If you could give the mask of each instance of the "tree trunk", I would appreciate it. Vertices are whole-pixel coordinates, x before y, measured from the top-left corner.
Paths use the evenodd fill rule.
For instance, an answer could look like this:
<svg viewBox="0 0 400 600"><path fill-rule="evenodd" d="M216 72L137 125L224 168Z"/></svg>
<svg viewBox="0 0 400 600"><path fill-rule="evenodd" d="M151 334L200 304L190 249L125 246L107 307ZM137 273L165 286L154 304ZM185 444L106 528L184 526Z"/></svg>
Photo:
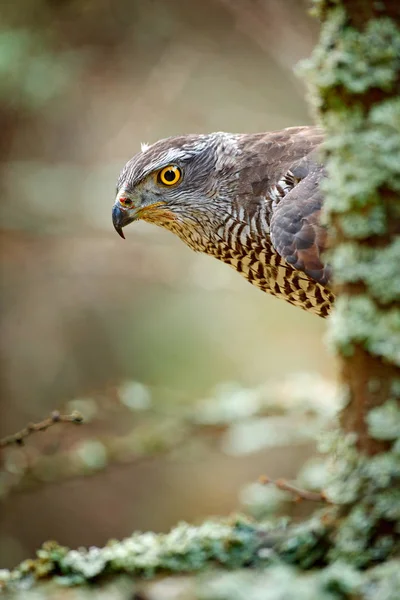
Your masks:
<svg viewBox="0 0 400 600"><path fill-rule="evenodd" d="M346 405L341 414L342 435L335 443L340 450L334 478L328 492L335 501L343 503L343 522L338 532L334 555L348 559L358 547L360 564L383 557L385 544L393 550L396 545L396 520L400 517L394 506L399 500L400 460L395 445L400 429L400 153L400 5L398 1L353 0L333 1L315 2L323 24L320 42L308 66L318 113L328 137L325 146L327 170L325 214L332 233L330 257L333 267L338 298L330 327L330 337L339 360ZM386 490L378 476L379 470L386 471ZM381 509L383 495L387 503L386 510Z"/></svg>
<svg viewBox="0 0 400 600"><path fill-rule="evenodd" d="M343 2L347 21L346 30L364 41L359 49L354 48L349 71L350 81L346 84L341 77L321 112L326 118L330 113L338 115L345 108L343 124L350 119L354 124L347 132L354 137L350 143L355 150L358 143L361 149L365 142L372 144L367 152L361 152L364 163L359 170L359 156L353 156L354 172L349 172L348 180L341 183L346 189L337 190L342 201L346 201L345 211L335 209L335 194L330 210L337 237L335 241L338 290L341 296L342 325L348 330L352 352L349 356L338 343L337 347L342 359L342 378L349 391L349 402L342 414L341 424L344 430L357 432L359 449L368 454L386 450L389 445L387 440L374 438L368 431L368 414L371 409L382 405L389 399L399 395L398 384L400 377L400 249L398 236L400 232L400 106L400 50L399 31L394 25L400 26L400 3L396 0L377 2L373 0L347 0ZM348 228L342 223L348 218L365 223L363 235L359 236L357 229ZM349 165L347 154L348 142L343 135L341 151L338 147L337 158ZM365 330L361 339L359 332L352 331L354 322L362 319ZM381 50L380 65L376 65L376 56L368 55L367 48ZM365 80L360 90L359 85L362 80L356 71L365 68ZM385 69L385 80L378 86L381 69ZM376 232L375 210L382 223ZM363 314L361 302L365 300L368 310ZM375 35L380 36L381 46L376 46ZM360 193L353 189L354 184L360 185ZM378 178L374 176L377 169L381 172ZM339 39L346 37L344 29ZM347 264L341 268L343 257ZM387 145L391 138L394 145ZM343 256L350 249L351 255ZM375 277L379 284L370 280ZM391 156L393 150L398 153Z"/></svg>

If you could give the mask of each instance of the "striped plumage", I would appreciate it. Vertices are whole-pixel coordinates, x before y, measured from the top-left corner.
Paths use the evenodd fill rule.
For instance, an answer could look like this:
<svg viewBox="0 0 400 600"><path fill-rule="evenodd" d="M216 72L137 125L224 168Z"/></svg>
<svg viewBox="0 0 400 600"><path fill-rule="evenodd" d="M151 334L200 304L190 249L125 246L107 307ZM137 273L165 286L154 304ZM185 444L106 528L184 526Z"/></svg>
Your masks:
<svg viewBox="0 0 400 600"><path fill-rule="evenodd" d="M327 245L327 232L320 222L320 212L323 200L318 184L324 176L324 166L318 161L317 150L322 140L322 131L315 127L295 127L276 132L257 134L239 134L217 133L206 135L189 135L166 139L142 148L142 152L133 157L121 172L117 187L117 196L113 210L114 227L122 235L122 227L139 218L160 225L176 234L192 249L212 255L232 266L253 284L265 291L323 317L327 316L334 299L329 287L330 269L322 260L321 254ZM163 185L160 180L160 171L169 165L179 171L181 178L175 185Z"/></svg>

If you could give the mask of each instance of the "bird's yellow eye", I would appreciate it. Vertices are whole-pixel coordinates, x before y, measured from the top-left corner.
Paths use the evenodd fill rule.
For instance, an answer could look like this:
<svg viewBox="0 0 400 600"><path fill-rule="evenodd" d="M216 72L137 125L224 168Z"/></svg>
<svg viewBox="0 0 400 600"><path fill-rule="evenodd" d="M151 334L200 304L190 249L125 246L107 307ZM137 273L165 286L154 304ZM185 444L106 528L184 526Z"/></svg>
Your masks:
<svg viewBox="0 0 400 600"><path fill-rule="evenodd" d="M174 165L169 165L161 170L158 174L158 182L166 186L171 186L177 184L180 180L182 176L182 172L181 172L180 168Z"/></svg>

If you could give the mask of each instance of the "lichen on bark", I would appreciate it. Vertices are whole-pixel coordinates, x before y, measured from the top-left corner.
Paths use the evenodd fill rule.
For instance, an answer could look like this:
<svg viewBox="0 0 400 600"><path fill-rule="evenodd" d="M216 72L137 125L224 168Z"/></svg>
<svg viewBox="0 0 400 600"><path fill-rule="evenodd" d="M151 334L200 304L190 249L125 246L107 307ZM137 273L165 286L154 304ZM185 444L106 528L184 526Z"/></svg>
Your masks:
<svg viewBox="0 0 400 600"><path fill-rule="evenodd" d="M331 445L333 475L327 489L328 497L341 504L334 543L329 554L331 560L344 559L360 566L384 560L398 552L400 461L398 444L399 428L396 434L388 421L397 418L399 394L395 391L400 373L400 125L400 8L395 2L345 1L318 2L318 9L324 20L320 43L305 67L312 84L314 105L326 133L324 152L328 177L324 185L326 222L330 229L332 242L329 257L334 269L338 298L330 325L330 340L340 361L341 378L347 392L347 403L341 414L341 431Z"/></svg>

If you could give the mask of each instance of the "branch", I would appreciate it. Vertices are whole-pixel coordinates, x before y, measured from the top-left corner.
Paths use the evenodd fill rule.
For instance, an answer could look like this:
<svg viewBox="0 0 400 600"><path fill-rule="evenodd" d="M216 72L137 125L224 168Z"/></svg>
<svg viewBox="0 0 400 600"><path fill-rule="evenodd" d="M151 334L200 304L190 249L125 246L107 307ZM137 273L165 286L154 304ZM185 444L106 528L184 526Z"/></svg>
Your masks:
<svg viewBox="0 0 400 600"><path fill-rule="evenodd" d="M307 500L309 501L330 503L323 491L319 492L315 492L304 490L293 485L283 479L273 480L264 475L259 478L260 483L265 485L269 484L273 484L277 488L283 491L287 491L295 496L295 501Z"/></svg>
<svg viewBox="0 0 400 600"><path fill-rule="evenodd" d="M25 438L29 436L33 433L46 430L50 427L57 423L68 423L81 424L83 421L83 416L78 411L74 411L70 414L64 415L60 414L59 411L53 411L49 417L38 423L30 423L23 429L15 433L0 439L0 448L4 448L11 445L23 445Z"/></svg>
<svg viewBox="0 0 400 600"><path fill-rule="evenodd" d="M129 537L120 541L110 541L103 547L80 548L71 550L54 542L47 542L38 550L36 558L24 561L12 571L0 570L0 589L17 590L21 585L25 592L35 582L52 579L56 584L70 587L91 582L95 585L99 579L111 578L125 573L131 578L153 578L157 574L175 573L180 574L191 574L217 567L229 570L255 566L266 566L280 558L301 566L311 555L316 562L325 550L325 540L329 534L331 525L314 524L312 528L296 525L288 528L286 518L272 523L259 523L238 514L226 519L210 519L197 526L181 523L167 533L135 532ZM52 597L58 597L59 586Z"/></svg>

